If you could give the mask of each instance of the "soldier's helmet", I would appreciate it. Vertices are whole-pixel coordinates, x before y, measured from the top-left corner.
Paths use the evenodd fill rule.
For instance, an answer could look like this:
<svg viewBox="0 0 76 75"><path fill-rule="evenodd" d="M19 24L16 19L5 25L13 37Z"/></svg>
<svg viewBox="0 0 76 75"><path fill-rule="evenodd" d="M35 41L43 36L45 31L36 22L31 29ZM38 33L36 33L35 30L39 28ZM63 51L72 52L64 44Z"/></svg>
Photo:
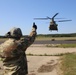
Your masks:
<svg viewBox="0 0 76 75"><path fill-rule="evenodd" d="M9 32L7 32L5 36L7 37L18 38L22 37L22 32L20 28L17 28L16 27L12 28Z"/></svg>

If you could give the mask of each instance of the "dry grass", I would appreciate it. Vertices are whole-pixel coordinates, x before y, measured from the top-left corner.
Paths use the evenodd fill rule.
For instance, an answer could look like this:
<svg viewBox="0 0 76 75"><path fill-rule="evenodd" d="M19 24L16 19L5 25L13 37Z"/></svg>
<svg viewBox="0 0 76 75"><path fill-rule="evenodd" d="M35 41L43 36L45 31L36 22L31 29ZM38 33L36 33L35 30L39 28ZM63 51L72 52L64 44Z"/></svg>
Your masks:
<svg viewBox="0 0 76 75"><path fill-rule="evenodd" d="M63 72L63 75L76 75L76 54L74 53L70 53L65 55L62 57L62 64L61 68Z"/></svg>
<svg viewBox="0 0 76 75"><path fill-rule="evenodd" d="M36 38L36 40L54 40L52 39L57 40L76 40L76 37L39 37L41 38Z"/></svg>

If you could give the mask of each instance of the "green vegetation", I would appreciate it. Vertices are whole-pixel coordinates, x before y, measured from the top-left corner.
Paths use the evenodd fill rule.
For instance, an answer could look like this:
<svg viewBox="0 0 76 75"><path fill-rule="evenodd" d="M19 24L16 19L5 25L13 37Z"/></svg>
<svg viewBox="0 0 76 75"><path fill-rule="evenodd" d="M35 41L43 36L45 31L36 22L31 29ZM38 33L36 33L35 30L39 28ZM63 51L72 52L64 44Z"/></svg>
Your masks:
<svg viewBox="0 0 76 75"><path fill-rule="evenodd" d="M47 44L46 47L57 47L60 48L58 47L63 48L75 48L76 46L76 44Z"/></svg>
<svg viewBox="0 0 76 75"><path fill-rule="evenodd" d="M76 75L76 54L74 53L70 53L65 55L62 57L62 61L61 65L62 63L61 68L63 72L63 75Z"/></svg>
<svg viewBox="0 0 76 75"><path fill-rule="evenodd" d="M76 33L72 33L74 34L47 34L45 35L41 34L37 35L36 41L37 40L76 40Z"/></svg>
<svg viewBox="0 0 76 75"><path fill-rule="evenodd" d="M0 38L0 42L6 41L8 38Z"/></svg>
<svg viewBox="0 0 76 75"><path fill-rule="evenodd" d="M36 40L53 40L51 41L60 40L76 40L76 37L37 37Z"/></svg>
<svg viewBox="0 0 76 75"><path fill-rule="evenodd" d="M53 40L51 41L60 40L76 40L76 37L37 37L36 40ZM4 41L8 39L9 38L0 38L0 41Z"/></svg>
<svg viewBox="0 0 76 75"><path fill-rule="evenodd" d="M70 34L39 34L38 33L37 38L46 37L44 38L49 37L47 38L56 37L76 37L76 33L72 33Z"/></svg>
<svg viewBox="0 0 76 75"><path fill-rule="evenodd" d="M29 56L62 56L68 54L70 53L65 53L53 54L45 54L47 53L43 54L34 54L30 53L26 55Z"/></svg>
<svg viewBox="0 0 76 75"><path fill-rule="evenodd" d="M71 33L69 34L39 34L38 37L76 37L76 33Z"/></svg>
<svg viewBox="0 0 76 75"><path fill-rule="evenodd" d="M76 44L62 44L58 46L60 47L67 48L71 47L72 48L76 47Z"/></svg>
<svg viewBox="0 0 76 75"><path fill-rule="evenodd" d="M38 34L36 40L53 40L51 41L58 40L76 40L76 33L72 33L68 34ZM0 39L6 39L8 38L4 36L0 36ZM27 35L22 36L25 37L23 36L27 37Z"/></svg>

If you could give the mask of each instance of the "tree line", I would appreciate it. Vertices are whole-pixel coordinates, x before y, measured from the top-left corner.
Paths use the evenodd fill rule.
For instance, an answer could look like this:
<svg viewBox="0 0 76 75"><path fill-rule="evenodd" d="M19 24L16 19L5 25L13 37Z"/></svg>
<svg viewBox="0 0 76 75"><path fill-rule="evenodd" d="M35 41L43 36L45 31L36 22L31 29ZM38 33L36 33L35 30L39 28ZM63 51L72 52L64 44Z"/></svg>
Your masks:
<svg viewBox="0 0 76 75"><path fill-rule="evenodd" d="M36 36L38 37L76 37L76 33L73 33L69 34L40 34Z"/></svg>
<svg viewBox="0 0 76 75"><path fill-rule="evenodd" d="M69 34L38 34L37 37L76 37L76 33L71 33ZM0 37L1 38L7 38L9 37L1 36ZM23 37L26 36L27 38L27 35L23 35Z"/></svg>

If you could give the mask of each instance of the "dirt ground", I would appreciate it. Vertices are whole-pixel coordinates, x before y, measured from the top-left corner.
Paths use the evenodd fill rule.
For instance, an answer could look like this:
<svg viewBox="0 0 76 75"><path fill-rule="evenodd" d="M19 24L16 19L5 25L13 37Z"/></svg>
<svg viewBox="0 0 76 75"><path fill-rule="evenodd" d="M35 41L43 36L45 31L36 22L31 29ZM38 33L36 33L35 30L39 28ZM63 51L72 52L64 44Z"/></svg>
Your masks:
<svg viewBox="0 0 76 75"><path fill-rule="evenodd" d="M57 55L61 54L70 53L76 52L76 48L56 48L46 47L39 45L35 45L30 47L29 47L26 52L26 54L38 55L36 56L27 56L28 60L28 67L29 75L61 75L62 72L61 71L59 66L60 60L60 56L47 56L50 55ZM40 56L41 55L43 56Z"/></svg>
<svg viewBox="0 0 76 75"><path fill-rule="evenodd" d="M59 57L55 56L28 56L28 67L29 75L58 75L57 69L57 65L59 60Z"/></svg>
<svg viewBox="0 0 76 75"><path fill-rule="evenodd" d="M57 55L63 53L64 54L65 53L69 53L76 52L76 48L56 48L46 47L39 45L36 46L36 45L32 46L31 46L27 49L26 54L28 54L37 55L35 56L29 56L27 55L27 58L28 62L27 60L28 64L28 70L29 74L27 75L60 75L61 72L60 71L58 66L60 59L60 57L58 56L46 56L49 55ZM0 75L1 75L2 70L0 67ZM2 64L0 61L0 66L1 68ZM39 56L41 55L46 55L44 56Z"/></svg>

